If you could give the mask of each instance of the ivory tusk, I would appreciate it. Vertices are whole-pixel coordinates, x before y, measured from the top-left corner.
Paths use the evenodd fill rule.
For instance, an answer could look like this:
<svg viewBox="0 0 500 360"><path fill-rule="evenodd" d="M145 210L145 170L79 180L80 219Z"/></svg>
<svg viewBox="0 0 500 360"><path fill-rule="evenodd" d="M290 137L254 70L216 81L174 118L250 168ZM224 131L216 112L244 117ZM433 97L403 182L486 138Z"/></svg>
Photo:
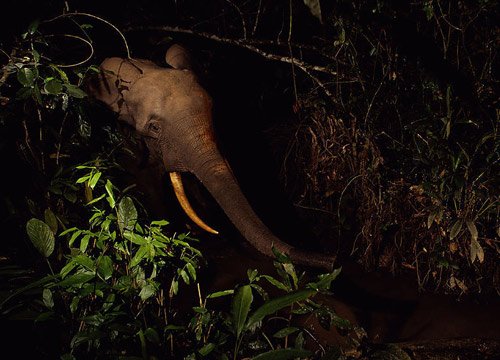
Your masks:
<svg viewBox="0 0 500 360"><path fill-rule="evenodd" d="M182 182L180 173L176 172L170 172L170 179L176 196L182 208L190 219L201 228L210 233L214 234L218 234L218 232L203 222L195 212L191 206L186 196Z"/></svg>

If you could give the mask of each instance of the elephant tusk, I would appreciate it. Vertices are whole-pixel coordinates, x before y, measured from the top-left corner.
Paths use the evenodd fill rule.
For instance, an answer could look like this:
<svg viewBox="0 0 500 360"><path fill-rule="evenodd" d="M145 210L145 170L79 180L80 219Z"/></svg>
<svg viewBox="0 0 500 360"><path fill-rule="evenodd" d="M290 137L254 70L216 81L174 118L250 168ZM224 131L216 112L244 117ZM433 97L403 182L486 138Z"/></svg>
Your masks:
<svg viewBox="0 0 500 360"><path fill-rule="evenodd" d="M218 234L218 232L203 222L195 212L191 206L188 200L184 191L184 188L182 183L181 176L178 172L170 172L170 179L176 196L182 208L191 220L201 228L210 233L214 234Z"/></svg>

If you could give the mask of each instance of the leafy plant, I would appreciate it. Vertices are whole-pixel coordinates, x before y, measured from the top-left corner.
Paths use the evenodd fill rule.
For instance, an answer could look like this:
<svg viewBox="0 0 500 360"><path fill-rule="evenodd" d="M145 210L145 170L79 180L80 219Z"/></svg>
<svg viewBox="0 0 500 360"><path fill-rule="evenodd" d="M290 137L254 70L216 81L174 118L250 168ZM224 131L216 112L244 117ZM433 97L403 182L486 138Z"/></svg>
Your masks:
<svg viewBox="0 0 500 360"><path fill-rule="evenodd" d="M194 240L184 233L174 237L166 235L164 229L168 224L166 220L154 221L142 226L139 214L132 198L123 194L107 179L102 179L102 173L97 166L85 165L76 168L87 173L75 180L83 187L102 191L100 195L87 202L85 206L90 209L87 228L71 227L57 234L57 239L65 239L67 254L60 270L49 275L23 289L18 293L33 288L40 288L44 310L37 318L39 322L55 318L65 323L74 323L69 348L70 354L78 354L85 348L85 352L98 350L110 354L121 351L134 352L133 342L139 343L143 353L147 351L148 339L158 339L165 326L164 320L170 318L161 282L171 281L169 297L177 295L179 281L189 283L196 280L196 270L202 254L189 244ZM33 217L26 225L28 234L34 245L47 260L49 264L54 247L56 234L45 221ZM141 314L156 314L149 320L139 320Z"/></svg>
<svg viewBox="0 0 500 360"><path fill-rule="evenodd" d="M333 326L349 331L360 331L347 321L337 316L333 310L312 300L318 294L329 294L331 283L340 273L340 269L318 276L316 281L304 283L304 274L298 275L292 263L282 254L276 252L277 258L275 265L279 278L264 274L259 274L257 270L248 270L248 283L240 285L234 288L209 294L203 300L200 296L200 306L194 308L194 314L189 327L182 332L177 329L177 338L184 336L196 345L196 351L187 355L189 359L202 358L209 356L219 358L239 358L253 355L253 359L290 359L312 357L312 352L306 349L307 339L315 340L311 333L294 321L298 315L311 314L322 318L321 325L328 329ZM231 296L231 302L220 310L213 309L209 304L214 299ZM285 293L280 295L270 296L265 287Z"/></svg>

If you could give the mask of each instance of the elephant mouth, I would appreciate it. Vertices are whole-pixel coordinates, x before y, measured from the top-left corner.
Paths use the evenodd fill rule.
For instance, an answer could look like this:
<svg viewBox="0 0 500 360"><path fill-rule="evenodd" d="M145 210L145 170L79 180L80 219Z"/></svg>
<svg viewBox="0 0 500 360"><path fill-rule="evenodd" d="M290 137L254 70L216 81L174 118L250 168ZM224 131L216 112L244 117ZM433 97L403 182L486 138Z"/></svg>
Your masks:
<svg viewBox="0 0 500 360"><path fill-rule="evenodd" d="M186 195L184 189L180 173L176 172L170 172L170 180L172 184L176 197L181 207L189 218L197 225L202 229L210 233L215 234L219 234L219 232L208 225L198 216L190 204Z"/></svg>

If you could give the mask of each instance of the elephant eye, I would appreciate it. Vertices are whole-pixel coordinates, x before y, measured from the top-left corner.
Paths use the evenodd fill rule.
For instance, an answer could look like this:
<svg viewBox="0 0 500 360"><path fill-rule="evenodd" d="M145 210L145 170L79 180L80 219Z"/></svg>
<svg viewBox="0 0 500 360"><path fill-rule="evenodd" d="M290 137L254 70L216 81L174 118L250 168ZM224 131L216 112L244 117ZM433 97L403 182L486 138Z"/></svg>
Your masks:
<svg viewBox="0 0 500 360"><path fill-rule="evenodd" d="M152 134L156 135L159 134L160 130L160 126L158 122L156 121L151 121L148 126L148 131Z"/></svg>

